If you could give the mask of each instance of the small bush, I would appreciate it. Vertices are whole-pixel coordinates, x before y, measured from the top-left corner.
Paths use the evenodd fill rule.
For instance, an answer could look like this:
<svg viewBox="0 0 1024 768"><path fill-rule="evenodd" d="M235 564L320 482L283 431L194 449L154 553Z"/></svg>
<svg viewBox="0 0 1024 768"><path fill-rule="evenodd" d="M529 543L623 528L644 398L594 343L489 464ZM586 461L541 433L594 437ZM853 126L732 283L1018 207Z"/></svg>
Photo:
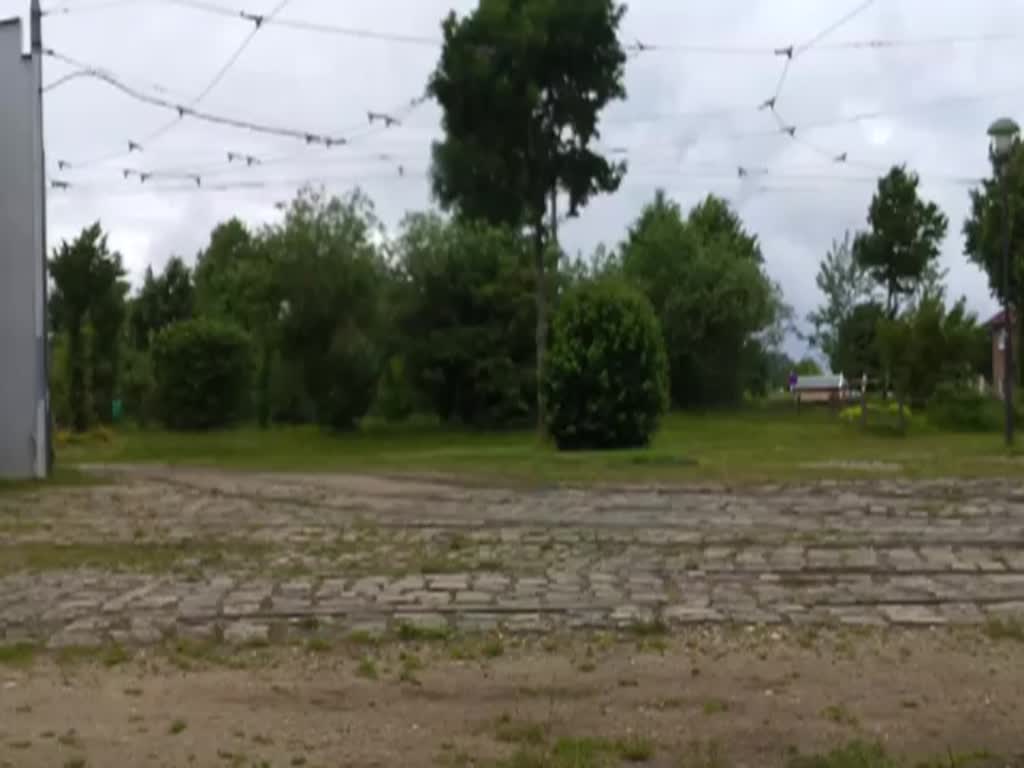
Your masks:
<svg viewBox="0 0 1024 768"><path fill-rule="evenodd" d="M944 384L939 386L927 404L928 422L941 429L962 432L988 432L1001 430L1005 421L1003 401L968 388ZM1015 403L1015 411L1019 420L1022 412L1019 393Z"/></svg>
<svg viewBox="0 0 1024 768"><path fill-rule="evenodd" d="M56 426L61 429L67 429L72 425L73 415L70 403L69 365L68 354L68 341L65 333L59 333L54 335L49 352L49 377L50 405L52 416Z"/></svg>
<svg viewBox="0 0 1024 768"><path fill-rule="evenodd" d="M650 303L643 295L621 283L605 280L579 285L565 296L554 318L551 343L545 370L544 388L547 402L546 420L551 434L560 449L599 449L637 447L648 443L668 402L668 364L662 335Z"/></svg>
<svg viewBox="0 0 1024 768"><path fill-rule="evenodd" d="M983 432L997 429L1002 421L1000 403L970 389L943 384L938 386L927 404L927 413L929 422L938 428L968 432Z"/></svg>
<svg viewBox="0 0 1024 768"><path fill-rule="evenodd" d="M903 417L901 422L899 404L894 400L882 403L869 402L867 408L868 412L866 430L871 433L883 436L905 436L913 424L913 412L907 404L903 404ZM856 405L845 408L840 412L839 417L842 422L858 428L862 422L862 409L860 405Z"/></svg>
<svg viewBox="0 0 1024 768"><path fill-rule="evenodd" d="M302 367L298 362L286 359L277 353L272 359L266 395L268 402L270 420L276 423L291 424L312 423L315 419L315 409L305 386Z"/></svg>
<svg viewBox="0 0 1024 768"><path fill-rule="evenodd" d="M415 410L416 393L409 381L404 358L396 354L386 362L377 386L376 398L371 410L376 415L388 422L401 422L407 420Z"/></svg>
<svg viewBox="0 0 1024 768"><path fill-rule="evenodd" d="M153 367L156 384L156 406L163 424L172 429L208 429L230 425L244 410L251 369L250 349L247 337L242 331L232 326L201 319L177 323L166 328L157 335L153 347Z"/></svg>
<svg viewBox="0 0 1024 768"><path fill-rule="evenodd" d="M899 406L897 402L891 401L887 403L879 403L869 402L867 407L869 424L872 420L872 417L886 421L899 418ZM839 416L841 421L851 424L859 424L862 416L862 408L860 404L842 409ZM903 410L904 417L909 421L912 417L912 412L910 406L904 405Z"/></svg>

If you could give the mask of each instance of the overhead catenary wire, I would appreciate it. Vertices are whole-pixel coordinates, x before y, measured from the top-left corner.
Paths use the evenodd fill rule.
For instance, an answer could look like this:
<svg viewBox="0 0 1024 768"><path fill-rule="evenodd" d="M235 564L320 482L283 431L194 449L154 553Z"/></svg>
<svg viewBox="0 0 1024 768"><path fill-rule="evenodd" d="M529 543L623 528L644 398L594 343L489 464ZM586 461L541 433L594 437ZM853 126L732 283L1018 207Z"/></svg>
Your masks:
<svg viewBox="0 0 1024 768"><path fill-rule="evenodd" d="M755 178L760 182L769 181L782 188L791 186L833 184L844 185L877 184L877 175L835 173L830 166L809 166L798 170L748 166L715 169L710 163L702 170L681 168L671 169L642 169L628 175L627 179L637 180L690 181L734 181ZM165 180L183 183L155 183L147 187L122 187L119 189L151 192L256 190L280 187L296 187L333 183L357 184L364 181L393 179L406 180L421 180L428 177L429 170L421 168L411 168L400 164L387 171L340 175L316 175L297 177L231 179L218 182L198 184L195 177L183 173L180 178ZM964 187L979 184L981 177L929 172L918 174L925 183ZM61 178L62 189L70 191L102 192L117 192L119 188L92 184L75 184Z"/></svg>
<svg viewBox="0 0 1024 768"><path fill-rule="evenodd" d="M919 111L926 111L956 104L1000 98L1024 92L1024 84L1014 87L968 94L961 94L909 102L902 105L893 105L841 115L808 118L796 123L789 123L777 112L772 113L776 127L762 129L727 131L715 131L714 138L722 140L739 140L769 137L787 134L804 136L810 131L883 119ZM701 111L656 114L629 118L625 117L606 121L608 125L616 126L682 119L707 119L725 115L741 115L750 111L749 105Z"/></svg>
<svg viewBox="0 0 1024 768"><path fill-rule="evenodd" d="M104 72L114 78L126 83L130 82L129 78L119 77L107 68L85 63L69 56L62 54L58 55L50 50L48 53L62 63L75 68L70 71L43 85L42 91L45 95L75 80L90 77L91 73L98 72ZM181 92L155 81L140 81L135 84L140 90L144 87L157 93L169 96L184 96Z"/></svg>
<svg viewBox="0 0 1024 768"><path fill-rule="evenodd" d="M843 16L832 23L803 43L795 47L791 54L798 57L808 50L814 47L835 31L854 19L874 4L875 0L864 0Z"/></svg>
<svg viewBox="0 0 1024 768"><path fill-rule="evenodd" d="M276 26L300 31L438 48L443 45L443 39L435 36L398 33L279 17L266 20ZM735 46L683 43L660 43L650 44L637 40L624 46L628 52L639 53L651 51L670 51L703 54L749 56L758 56L770 53L770 49L747 46ZM151 0L157 2L184 7L228 17L248 19L253 15L248 11L228 8L205 0Z"/></svg>
<svg viewBox="0 0 1024 768"><path fill-rule="evenodd" d="M784 65L772 96L762 104L762 108L776 109L785 82L794 59L798 58L823 41L826 37L854 19L872 5L876 0L864 0L858 5L838 19L821 30L803 43L779 47L774 50L774 55L784 57Z"/></svg>
<svg viewBox="0 0 1024 768"><path fill-rule="evenodd" d="M399 33L289 18L281 18L276 15L261 17L263 23L299 31L426 47L439 48L444 44L440 36ZM627 50L635 52L654 51L669 51L724 55L739 55L744 56L770 54L770 50L753 47L679 43L649 44L638 41L624 46ZM138 2L176 6L229 18L252 21L259 15L244 9L232 8L205 0L138 0ZM76 10L74 6L62 6L46 11L46 15L70 14ZM124 0L108 0L115 4L124 4Z"/></svg>
<svg viewBox="0 0 1024 768"><path fill-rule="evenodd" d="M280 18L277 14L269 15L262 17L261 22L279 27L308 32L432 47L440 47L443 42L440 37L386 32L362 28L314 22L288 18ZM139 0L142 2L181 7L224 17L253 22L259 15L245 9L231 8L202 0Z"/></svg>
<svg viewBox="0 0 1024 768"><path fill-rule="evenodd" d="M828 43L814 42L813 50L819 52L858 50L883 50L1012 42L1024 39L1024 32L1006 32L975 35L946 35L918 38L881 38L839 41ZM444 41L438 36L411 34L278 17L273 19L264 18L265 23L293 30L417 46L440 47ZM66 2L44 9L43 16L58 18L83 12L130 6L155 5L172 5L217 15L251 21L257 14L250 11L229 7L204 0L98 0L76 3ZM775 53L777 47L767 44L732 45L696 43L634 41L623 46L631 53L672 53L768 57ZM821 38L835 30L825 29L816 36ZM847 20L841 19L835 26L840 26ZM813 38L803 44L806 48Z"/></svg>
<svg viewBox="0 0 1024 768"><path fill-rule="evenodd" d="M200 91L189 103L190 107L195 107L202 103L206 98L223 80L257 35L266 19L272 19L286 7L291 0L279 0L266 16L253 16L250 20L253 24L252 28L231 53ZM142 141L144 145L155 140L164 135L180 123L183 116L180 112L178 118L167 123L144 137Z"/></svg>
<svg viewBox="0 0 1024 768"><path fill-rule="evenodd" d="M786 134L799 144L831 162L844 162L854 167L882 173L885 169L880 166L850 160L847 153L824 148L806 139L804 133L817 128L851 123L954 103L1001 96L1020 92L1024 86L973 94L964 94L856 113L850 115L811 119L797 126L788 125L776 111L772 113L777 128L746 132L716 133L716 138L741 139ZM237 168L236 162L229 158L203 163L180 163L172 167L147 165L143 167L136 165L130 169L134 178L145 175L148 180L161 177L192 178L197 175L210 176L223 175ZM426 96L419 96L380 113L391 117L388 121L376 121L376 125L359 124L368 129L361 134L354 133L358 126L353 126L343 136L345 146L351 146L356 139L369 137L403 121L411 112L426 101ZM337 139L335 145L327 145L327 149L277 155L263 155L249 162L247 166L262 165L283 165L294 161L333 162L327 153L331 146L342 146ZM343 157L336 160L347 162L364 162L369 159L386 161L399 160L394 151L374 151L369 155ZM603 150L633 154L628 148L620 146ZM236 152L232 148L222 152L222 158ZM736 107L727 110L737 112L748 108ZM644 142L643 149L651 148L650 142ZM60 161L64 168L71 167L69 163ZM120 174L123 169L112 169Z"/></svg>
<svg viewBox="0 0 1024 768"><path fill-rule="evenodd" d="M348 140L343 136L332 136L317 132L272 125L208 112L170 101L164 97L146 93L127 84L106 71L95 69L82 71L82 76L103 82L131 98L146 104L175 112L181 117L187 117L199 121L242 129L258 133L301 140L309 144L320 144L325 146L342 145ZM51 49L44 51L49 56L73 63L73 59ZM129 151L135 151L139 148L136 142L128 140ZM74 167L82 167L81 164L69 163Z"/></svg>
<svg viewBox="0 0 1024 768"><path fill-rule="evenodd" d="M249 19L253 25L252 28L203 87L198 94L188 101L187 108L194 111L223 80L251 43L262 26L265 19L275 17L292 0L279 0L267 15L254 15ZM132 153L131 144L144 151L148 145L165 135L179 125L186 115L184 109L178 108L177 116L136 140L129 142L128 152L114 152L75 163L79 167L86 167L93 164L104 163Z"/></svg>
<svg viewBox="0 0 1024 768"><path fill-rule="evenodd" d="M137 179L142 182L164 178L171 179L199 179L201 183L206 178L237 170L239 161L247 168L259 168L282 164L300 159L306 159L322 164L337 147L350 147L371 136L379 134L398 126L416 109L427 101L427 96L421 95L401 103L385 112L374 112L375 115L386 115L387 120L379 119L372 121L368 128L363 124L351 127L339 133L340 138L326 141L310 141L307 134L306 144L318 144L323 146L314 155L307 152L262 156L230 150L224 152L225 159L200 165L195 163L170 167L146 167L140 166L119 169L118 173L125 179ZM375 153L385 160L395 159L388 153ZM346 160L358 162L361 158L357 156L346 156ZM71 164L63 163L64 167L71 168Z"/></svg>
<svg viewBox="0 0 1024 768"><path fill-rule="evenodd" d="M306 144L318 144L324 148L278 156L236 153L233 149L223 152L227 160L209 164L213 173L204 169L185 166L178 168L147 168L127 169L133 178L146 179L146 185L118 186L130 194L146 192L199 192L273 188L275 186L298 186L304 181L318 182L315 176L301 180L293 179L253 178L207 181L205 175L227 175L235 171L251 171L256 177L265 164L286 164L299 157L315 160L317 154L325 154L334 147L350 144L357 132L357 128L342 132L332 140L330 136L320 136L313 140L310 133L290 129L261 130L242 120L220 116L205 115L205 121L290 138L302 138ZM798 46L780 49L674 45L663 46L638 42L626 46L634 52L681 50L758 55L786 55L782 73L773 95L772 113L778 123L775 130L745 135L786 134L798 145L802 145L831 163L841 163L850 167L875 170L879 167L848 160L848 152L834 152L806 139L802 133L815 127L860 121L884 116L885 109L839 117L828 117L817 120L804 121L801 125L790 125L775 110L775 102L781 94ZM770 175L770 170L754 166L747 166L759 182L766 178L779 189L788 189L823 183L856 184L876 181L876 177L841 175ZM395 165L392 169L369 176L343 177L320 177L329 181L357 183L362 179L401 181L423 179L426 173L411 168L408 163L397 163L398 158L386 153L375 153L381 161ZM631 173L632 180L644 182L653 178L678 181L685 179L736 180L746 178L749 182L750 172L745 177L733 166L731 171L724 171L719 175L691 173L688 168L668 169L660 177L657 171ZM397 111L387 110L380 112L370 110L366 123L361 126L359 136L367 136L401 123ZM55 189L61 192L101 191L104 187L53 179ZM956 184L977 183L978 179L942 174L922 174L922 179L930 182ZM834 23L830 27L804 44L800 53L827 47L823 39L842 24ZM318 27L315 31L328 31L341 34L355 33L360 34L367 31L316 24L309 22L296 22L295 28ZM77 71L60 79L65 83L75 79L96 77L97 73L90 71ZM201 5L214 6L201 0L160 0L167 4L196 6ZM150 103L163 108L179 110L182 106L176 99L166 98L159 104ZM193 110L194 114L184 114L178 110L174 125L186 117L204 120L203 110ZM221 7L221 12L255 23L254 15L244 11L235 13ZM840 21L844 23L872 3L866 1ZM858 40L831 44L836 49L857 47ZM240 167L237 158L227 157L229 152L254 159ZM105 76L124 85L129 85L126 80L104 71ZM879 47L880 41L860 41L861 47ZM714 110L715 114L724 114L736 110L726 108ZM289 25L288 19L278 19L270 23ZM145 89L128 86L150 98ZM347 158L357 162L367 158L354 156ZM916 104L893 112L919 108ZM945 102L979 97L956 97ZM695 116L707 116L707 112L689 114ZM170 184L156 184L161 178ZM140 4L157 0L137 0ZM97 78L113 85L106 77ZM731 134L716 134L725 138ZM129 154L133 144L129 141ZM66 166L57 170L69 170ZM53 87L64 83L53 83ZM275 126L263 126L270 129Z"/></svg>
<svg viewBox="0 0 1024 768"><path fill-rule="evenodd" d="M65 15L71 13L77 13L83 11L103 10L106 9L131 5L138 5L141 0L85 0L81 2L71 3L66 1L60 5L44 8L42 12L43 16Z"/></svg>
<svg viewBox="0 0 1024 768"><path fill-rule="evenodd" d="M823 47L823 39L872 5L873 0L865 0L842 17L829 25L801 44L780 48L705 45L700 47L682 44L658 45L638 41L628 46L635 50L648 51L693 49L707 52L762 53L785 55L785 62L773 96L761 106L775 108L795 54L802 54L816 47ZM243 10L236 10L205 0L135 0L136 4L157 3L184 6L260 24L265 23L275 23L290 24L290 20L278 18L274 13L264 16ZM887 45L908 44L921 44L928 41L892 41L873 40L869 41L848 41L834 44L838 47L848 48L860 45L875 48ZM299 22L298 26L323 30L335 29L342 32L360 34L367 31L350 28L336 28L331 25ZM730 108L701 113L691 113L695 118L729 113ZM65 82L85 75L85 73L74 73L61 79ZM772 130L745 134L750 136L772 134ZM952 42L959 38L948 37L935 39L942 42ZM71 10L65 7L50 10ZM800 126L801 131L812 126ZM137 145L144 146L145 142L140 140ZM114 156L124 156L124 152L119 152ZM869 118L851 118L852 121ZM793 135L791 128L785 128L789 133ZM437 39L429 38L434 42L439 43ZM170 124L177 124L178 118ZM734 134L738 138L744 134ZM428 38L415 38L422 41Z"/></svg>
<svg viewBox="0 0 1024 768"><path fill-rule="evenodd" d="M959 103L999 98L1024 92L1024 84L1016 86L912 101L899 105L884 106L877 109L865 110L845 115L837 115L800 121L800 130L828 127L877 119L920 110L925 110ZM601 120L603 126L627 125L684 120L704 120L733 115L738 116L750 113L750 104L710 107L706 109L648 113L636 115L613 115ZM719 136L741 138L775 134L775 130L753 130L718 134Z"/></svg>
<svg viewBox="0 0 1024 768"><path fill-rule="evenodd" d="M788 135L790 139L800 145L808 148L820 155L831 158L834 163L849 163L849 151L835 151L822 148L797 136L797 127L785 120L779 112L778 105L784 83L794 61L819 44L834 32L857 17L874 4L875 0L863 0L841 17L825 27L804 42L777 49L775 54L785 56L785 61L774 94L761 105L760 109L769 109L781 132Z"/></svg>
<svg viewBox="0 0 1024 768"><path fill-rule="evenodd" d="M193 181L198 185L197 177L224 175L234 169L231 158L203 166L187 165L171 168L147 167L136 166L116 171L122 176L127 169L129 178L149 182L162 178ZM848 164L853 167L880 173L886 171L883 167L850 160L847 153L824 148L807 140L800 133L808 128L787 125L778 113L773 111L773 116L778 124L776 130L731 134L718 134L722 137L741 137L787 133L797 143L831 162ZM806 122L807 127L840 124L879 117L888 112L903 112L913 109L1016 92L1018 88L971 95L964 95L917 103L887 110L875 110L842 117L825 118ZM390 119L371 121L365 136L398 123L413 109L425 101L425 96L419 96L399 106L374 115L388 115ZM312 138L308 132L285 129L292 138L303 138L306 144L319 143L328 148L351 144L352 135ZM298 159L306 159L319 162L317 157L305 152L258 158L259 162L249 162L247 166L282 164ZM388 152L374 152L377 159L386 162L398 162L399 158ZM55 53L66 62L84 66L82 62ZM61 159L58 170L65 171L73 166ZM345 159L352 162L366 161L366 157L353 156ZM231 119L229 124L240 127L246 123ZM219 122L216 116L207 116L199 113L197 119L209 117L215 122ZM172 103L164 99L164 108L171 108ZM267 132L281 133L279 128ZM248 125L255 130L261 128Z"/></svg>

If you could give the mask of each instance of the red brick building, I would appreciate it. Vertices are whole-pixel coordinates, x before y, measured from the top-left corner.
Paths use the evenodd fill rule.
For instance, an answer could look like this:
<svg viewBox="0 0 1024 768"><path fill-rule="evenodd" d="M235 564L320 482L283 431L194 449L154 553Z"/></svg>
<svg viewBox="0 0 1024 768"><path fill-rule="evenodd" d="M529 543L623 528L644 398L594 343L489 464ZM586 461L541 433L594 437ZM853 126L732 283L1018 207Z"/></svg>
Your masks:
<svg viewBox="0 0 1024 768"><path fill-rule="evenodd" d="M1003 399L1004 363L1006 336L1006 326L1003 312L1000 312L989 320L987 324L991 331L992 342L993 374L992 382L993 386L993 392L999 399ZM1020 359L1019 338L1016 326L1016 317L1011 313L1012 322L1011 339L1016 343L1012 350L1013 360L1016 361Z"/></svg>

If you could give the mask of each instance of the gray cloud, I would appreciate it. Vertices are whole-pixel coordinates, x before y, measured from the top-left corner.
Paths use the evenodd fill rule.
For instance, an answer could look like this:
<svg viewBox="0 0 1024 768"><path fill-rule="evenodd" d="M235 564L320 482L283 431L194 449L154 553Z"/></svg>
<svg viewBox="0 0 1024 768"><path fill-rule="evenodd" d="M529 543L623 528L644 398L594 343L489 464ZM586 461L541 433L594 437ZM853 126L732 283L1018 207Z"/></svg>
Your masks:
<svg viewBox="0 0 1024 768"><path fill-rule="evenodd" d="M609 109L602 143L628 148L631 172L619 193L596 202L561 231L567 249L587 253L601 242L615 244L659 185L688 207L710 191L726 196L738 206L750 228L760 236L770 271L802 318L819 300L813 280L818 261L834 237L863 224L877 169L904 162L922 174L922 192L942 206L951 220L943 254L953 294L963 294L982 316L993 309L985 277L963 259L960 227L967 210L967 188L943 177L987 174L985 129L995 115L1021 113L1023 53L1014 41L849 50L833 46L841 41L995 35L1024 28L1024 6L1014 0L881 0L792 63L777 108L801 139L829 153L848 153L848 167L782 135L738 136L773 130L776 121L756 107L773 93L782 64L780 57L698 54L677 50L651 51L633 57L627 71L628 100ZM325 179L329 189L342 192L356 182L371 195L385 224L393 228L405 212L429 206L429 186L423 176L441 116L431 103L414 110L398 128L367 133L366 110L393 110L420 94L438 54L435 48L315 34L266 25L203 106L211 111L314 131L355 135L352 145L329 150L185 120L137 154L61 174L78 187L50 197L51 242L71 235L94 219L101 219L135 275L177 253L191 260L217 222L235 214L256 225L278 216L273 203L291 196L302 179ZM250 29L244 22L148 0L88 11L89 0L65 0L83 10L46 21L46 43L58 51L110 69L144 90L160 83L182 101L198 93ZM850 9L852 0L719 0L713 3L633 0L624 23L624 39L652 44L774 48L806 41ZM46 95L46 141L51 164L108 156L167 122L168 115L128 99L100 83L78 80ZM451 7L461 13L476 5L472 0L292 0L283 17L413 35L439 36L439 22ZM205 185L246 180L276 182L262 189L156 191L120 177L128 165L141 168L202 172ZM801 124L877 110L885 117L800 130ZM226 164L227 151L248 153L269 161L248 169ZM272 0L217 0L227 7L266 12ZM0 0L0 17L24 13L29 0ZM771 171L741 181L734 173L739 165ZM68 71L67 66L47 60L47 81ZM905 109L912 104L940 101L929 108Z"/></svg>

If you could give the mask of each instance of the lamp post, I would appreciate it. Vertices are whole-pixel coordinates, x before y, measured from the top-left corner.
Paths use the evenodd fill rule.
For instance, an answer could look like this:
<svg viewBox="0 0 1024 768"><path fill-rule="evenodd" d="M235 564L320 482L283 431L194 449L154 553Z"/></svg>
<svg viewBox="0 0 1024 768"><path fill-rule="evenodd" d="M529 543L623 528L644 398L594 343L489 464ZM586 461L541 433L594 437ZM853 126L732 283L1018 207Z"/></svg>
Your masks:
<svg viewBox="0 0 1024 768"><path fill-rule="evenodd" d="M1004 421L1006 446L1012 446L1014 438L1014 418L1013 399L1015 378L1013 368L1012 342L1013 330L1012 304L1010 296L1010 215L1007 165L1020 133L1020 127L1013 119L1004 117L997 120L989 127L988 134L991 139L991 149L1000 177L1003 223L1002 264L1004 337L1003 360L1003 394L1005 414Z"/></svg>

